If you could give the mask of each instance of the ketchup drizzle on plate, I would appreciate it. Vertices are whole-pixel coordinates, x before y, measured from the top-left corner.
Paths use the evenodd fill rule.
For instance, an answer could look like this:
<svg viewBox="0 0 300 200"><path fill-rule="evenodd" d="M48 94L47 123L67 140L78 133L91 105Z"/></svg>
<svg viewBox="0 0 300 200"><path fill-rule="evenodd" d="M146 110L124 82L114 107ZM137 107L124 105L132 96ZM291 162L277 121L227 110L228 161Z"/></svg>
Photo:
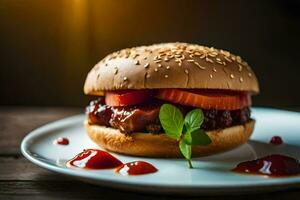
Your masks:
<svg viewBox="0 0 300 200"><path fill-rule="evenodd" d="M300 164L298 160L294 158L288 156L277 154L272 154L274 155L269 155L255 160L243 162L238 164L232 171L240 173L251 174L262 175L266 175L275 177L286 176L300 175Z"/></svg>
<svg viewBox="0 0 300 200"><path fill-rule="evenodd" d="M145 174L154 173L158 171L153 165L147 162L143 161L133 161L135 162L130 162L122 165L116 169L116 172L121 174L122 175L126 176L127 175L140 175Z"/></svg>
<svg viewBox="0 0 300 200"><path fill-rule="evenodd" d="M96 149L87 149L75 156L74 158L67 162L67 165L80 168L89 169L112 169L122 165L123 163L119 160L110 154L108 152Z"/></svg>
<svg viewBox="0 0 300 200"><path fill-rule="evenodd" d="M69 144L69 140L68 139L63 137L61 137L57 138L54 142L54 144L63 145L68 145Z"/></svg>

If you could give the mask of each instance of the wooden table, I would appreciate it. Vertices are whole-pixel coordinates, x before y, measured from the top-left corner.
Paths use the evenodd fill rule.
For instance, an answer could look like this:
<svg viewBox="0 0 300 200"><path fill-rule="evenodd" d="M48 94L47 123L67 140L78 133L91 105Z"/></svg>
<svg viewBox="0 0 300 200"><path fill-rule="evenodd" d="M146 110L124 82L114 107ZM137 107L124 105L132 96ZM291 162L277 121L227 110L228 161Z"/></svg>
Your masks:
<svg viewBox="0 0 300 200"><path fill-rule="evenodd" d="M148 194L137 193L119 190L87 184L46 170L39 167L26 160L20 153L20 143L22 139L27 133L36 128L51 121L83 112L83 108L42 108L36 107L32 108L18 107L0 107L0 199L90 199L139 199L137 200L149 199L220 199L224 200L229 199L259 199L259 198L276 200L277 199L300 199L300 189L271 193L237 196L198 197L172 196Z"/></svg>

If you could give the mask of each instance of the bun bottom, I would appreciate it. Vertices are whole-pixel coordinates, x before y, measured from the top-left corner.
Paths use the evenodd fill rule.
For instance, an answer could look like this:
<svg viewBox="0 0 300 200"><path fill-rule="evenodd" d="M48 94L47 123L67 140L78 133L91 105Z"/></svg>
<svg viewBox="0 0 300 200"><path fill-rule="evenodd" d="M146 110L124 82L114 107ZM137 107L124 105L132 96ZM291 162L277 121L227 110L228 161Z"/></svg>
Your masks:
<svg viewBox="0 0 300 200"><path fill-rule="evenodd" d="M117 129L114 128L96 125L91 125L85 120L85 127L90 138L101 147L107 150L118 153L135 156L151 157L182 158L178 145L178 141L170 138L164 134L138 133L134 133L130 135L126 135L122 133ZM206 146L193 146L192 153L193 157L210 155L232 149L246 142L253 132L255 121L251 120L247 124L234 126L223 129L211 131L207 132L212 141L212 143Z"/></svg>

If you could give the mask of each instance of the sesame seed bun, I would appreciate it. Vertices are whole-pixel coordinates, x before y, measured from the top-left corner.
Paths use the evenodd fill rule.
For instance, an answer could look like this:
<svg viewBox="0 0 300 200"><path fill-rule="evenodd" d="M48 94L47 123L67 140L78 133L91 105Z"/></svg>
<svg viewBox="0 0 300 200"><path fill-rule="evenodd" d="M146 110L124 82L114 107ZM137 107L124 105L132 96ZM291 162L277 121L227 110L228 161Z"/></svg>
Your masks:
<svg viewBox="0 0 300 200"><path fill-rule="evenodd" d="M255 93L259 93L259 88L256 76L249 65L240 57L232 54L227 51L207 47L198 45L183 43L167 43L161 44L124 49L109 55L99 62L89 73L86 79L84 87L84 93L91 95L103 95L105 91L111 90L132 89L144 89L173 88L216 89L247 91Z"/></svg>
<svg viewBox="0 0 300 200"><path fill-rule="evenodd" d="M178 142L175 140L170 138L164 134L136 133L129 135L122 134L118 129L96 125L91 125L85 120L85 127L90 138L101 147L105 149L113 152L135 156L154 157L161 157L178 158L182 156L178 147ZM207 132L212 141L211 145L205 146L193 146L192 157L208 155L232 149L246 142L252 133L254 128L255 121L252 120L244 125L238 125L223 129Z"/></svg>

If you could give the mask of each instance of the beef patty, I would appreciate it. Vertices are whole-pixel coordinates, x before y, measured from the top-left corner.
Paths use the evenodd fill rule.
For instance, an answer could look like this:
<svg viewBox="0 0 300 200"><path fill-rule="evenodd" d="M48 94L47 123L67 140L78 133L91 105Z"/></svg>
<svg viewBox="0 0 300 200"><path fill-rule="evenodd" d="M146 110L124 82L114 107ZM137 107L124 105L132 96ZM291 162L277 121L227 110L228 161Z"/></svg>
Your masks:
<svg viewBox="0 0 300 200"><path fill-rule="evenodd" d="M89 124L94 124L106 126L111 127L118 129L123 133L142 132L158 133L161 132L161 125L159 121L159 112L162 102L153 102L149 104L121 107L114 107L106 105L102 97L98 99L91 101L86 110L87 111L88 119ZM201 127L206 131L225 128L231 126L244 124L250 120L250 109L247 107L242 109L236 110L221 110L211 109L207 110L203 109L202 110L204 114L204 119L203 123ZM184 114L195 108L189 107L178 105L176 105Z"/></svg>

